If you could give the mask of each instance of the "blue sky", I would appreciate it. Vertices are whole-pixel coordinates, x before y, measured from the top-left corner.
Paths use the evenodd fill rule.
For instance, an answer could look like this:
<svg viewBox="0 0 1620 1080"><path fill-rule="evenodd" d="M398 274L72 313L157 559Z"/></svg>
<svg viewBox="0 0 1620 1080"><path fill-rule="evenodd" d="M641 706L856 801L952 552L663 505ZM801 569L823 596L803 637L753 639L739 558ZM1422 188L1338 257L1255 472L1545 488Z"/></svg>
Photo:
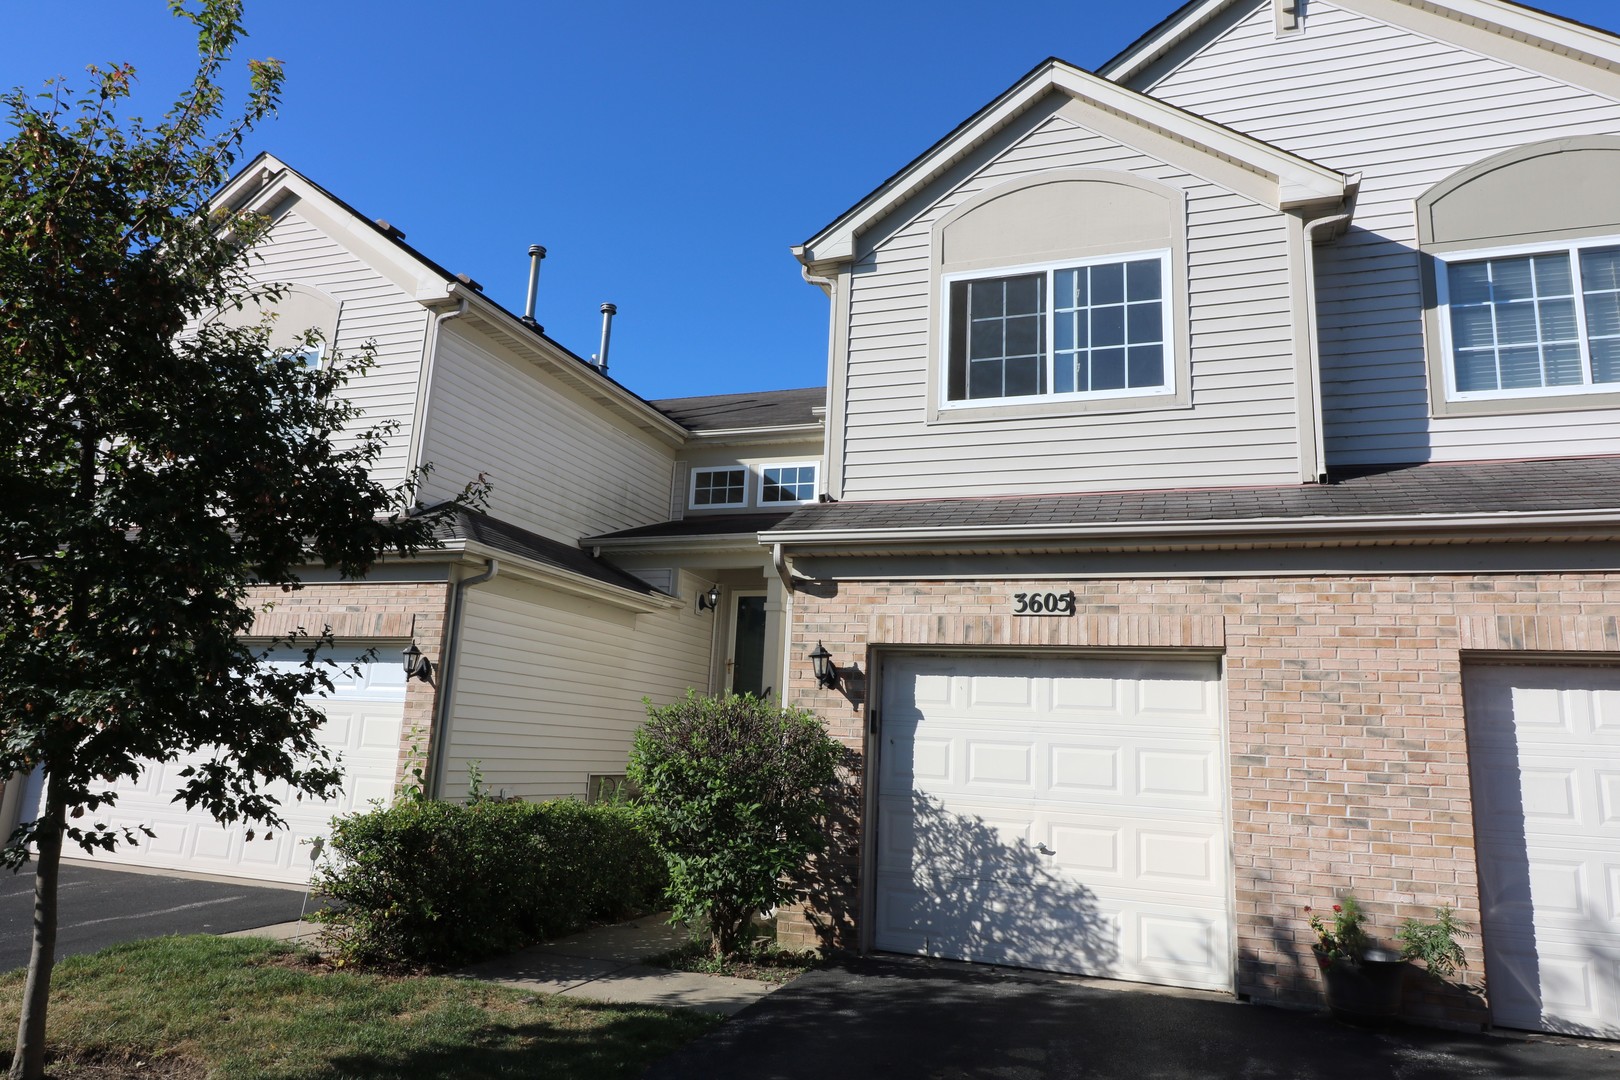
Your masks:
<svg viewBox="0 0 1620 1080"><path fill-rule="evenodd" d="M530 243L547 245L538 314L548 333L584 356L595 350L602 300L617 303L611 374L648 398L822 384L825 378L827 304L819 291L803 283L789 251L1050 54L1094 68L1177 7L1180 0L1027 0L1006 6L956 0L670 3L467 0L454 6L405 0L248 0L246 56L277 56L285 62L289 80L280 116L254 133L250 149L273 152L359 209L403 227L410 243L451 270L473 275L494 299L521 310ZM193 41L162 0L38 0L8 4L0 51L0 85L34 87L55 74L81 85L86 63L133 62L141 78L140 112L159 114L188 74ZM1614 0L1545 0L1549 11L1620 31Z"/></svg>

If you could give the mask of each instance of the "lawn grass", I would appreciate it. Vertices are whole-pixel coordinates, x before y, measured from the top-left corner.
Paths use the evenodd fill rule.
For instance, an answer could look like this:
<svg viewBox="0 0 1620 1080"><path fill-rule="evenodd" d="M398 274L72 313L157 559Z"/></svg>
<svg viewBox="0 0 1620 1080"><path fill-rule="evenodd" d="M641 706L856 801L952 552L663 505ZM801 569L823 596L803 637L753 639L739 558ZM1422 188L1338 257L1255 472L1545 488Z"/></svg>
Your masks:
<svg viewBox="0 0 1620 1080"><path fill-rule="evenodd" d="M390 976L332 970L311 956L268 941L191 936L155 939L116 947L92 956L66 958L56 966L49 1020L50 1076L92 1080L115 1077L222 1078L546 1077L561 1080L605 1080L636 1077L652 1062L716 1025L718 1018L688 1011L589 1003L526 993L468 979ZM15 1032L24 973L0 975L0 1031ZM10 1063L9 1037L0 1062Z"/></svg>

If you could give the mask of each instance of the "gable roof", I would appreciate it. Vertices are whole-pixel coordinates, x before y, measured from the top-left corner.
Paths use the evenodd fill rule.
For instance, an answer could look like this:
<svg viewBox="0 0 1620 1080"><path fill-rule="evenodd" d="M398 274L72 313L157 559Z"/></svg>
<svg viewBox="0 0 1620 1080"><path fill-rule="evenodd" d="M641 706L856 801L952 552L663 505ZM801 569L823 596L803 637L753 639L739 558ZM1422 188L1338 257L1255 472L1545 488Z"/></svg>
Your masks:
<svg viewBox="0 0 1620 1080"><path fill-rule="evenodd" d="M1620 93L1620 36L1587 24L1509 0L1333 0L1338 7L1447 40L1482 53L1609 95ZM1101 77L1123 84L1149 70L1210 23L1240 5L1247 9L1255 6L1255 0L1190 0L1097 69ZM1309 34L1309 8L1307 3L1305 32Z"/></svg>
<svg viewBox="0 0 1620 1080"><path fill-rule="evenodd" d="M402 231L365 216L339 197L269 153L261 152L243 167L214 195L214 204L235 209L263 209L274 205L284 194L325 202L347 231L335 240L362 249L356 253L390 276L417 301L429 307L453 306L463 301L491 328L529 357L638 425L677 445L687 432L633 391L481 292L483 287L465 274L454 274L404 241Z"/></svg>
<svg viewBox="0 0 1620 1080"><path fill-rule="evenodd" d="M1254 175L1254 189L1244 193L1278 209L1311 205L1333 205L1343 201L1350 179L1345 175L1194 114L1096 76L1055 57L1046 60L794 251L805 266L853 258L856 237L1049 95L1059 92L1091 109L1108 126L1126 125L1134 135L1137 148L1195 171L1198 158L1241 167Z"/></svg>
<svg viewBox="0 0 1620 1080"><path fill-rule="evenodd" d="M694 433L763 429L808 427L820 425L815 411L825 404L826 387L804 388L651 400L651 405Z"/></svg>

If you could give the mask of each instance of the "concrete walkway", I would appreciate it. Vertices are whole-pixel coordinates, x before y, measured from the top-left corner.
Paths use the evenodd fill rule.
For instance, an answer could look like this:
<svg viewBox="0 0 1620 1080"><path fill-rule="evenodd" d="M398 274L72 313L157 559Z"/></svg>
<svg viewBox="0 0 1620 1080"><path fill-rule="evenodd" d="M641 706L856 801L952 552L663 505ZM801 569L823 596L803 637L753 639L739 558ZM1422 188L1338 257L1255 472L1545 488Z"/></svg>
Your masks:
<svg viewBox="0 0 1620 1080"><path fill-rule="evenodd" d="M689 940L686 929L669 926L667 913L584 932L470 966L457 974L526 990L608 1002L691 1008L731 1016L777 989L779 985L753 980L675 971L648 966L643 961L675 950ZM311 945L318 926L297 921L267 926L228 936L255 936Z"/></svg>

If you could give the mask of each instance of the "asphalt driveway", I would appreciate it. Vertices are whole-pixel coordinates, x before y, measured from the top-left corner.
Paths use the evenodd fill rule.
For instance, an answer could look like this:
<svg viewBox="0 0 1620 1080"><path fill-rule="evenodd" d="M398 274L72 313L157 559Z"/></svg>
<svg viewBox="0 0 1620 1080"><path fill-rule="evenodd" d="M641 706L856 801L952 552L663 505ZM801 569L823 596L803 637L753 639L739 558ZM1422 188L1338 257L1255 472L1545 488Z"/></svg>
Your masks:
<svg viewBox="0 0 1620 1080"><path fill-rule="evenodd" d="M220 934L298 919L303 899L302 890L141 873L64 863L61 872L57 957L94 952L119 942L173 934L204 933ZM33 863L16 874L0 870L0 972L27 965L32 935Z"/></svg>
<svg viewBox="0 0 1620 1080"><path fill-rule="evenodd" d="M1595 1080L1620 1076L1620 1048L1594 1048L1571 1043L1486 1037L1401 1027L1380 1031L1353 1028L1321 1016L1232 1002L1212 996L1115 989L1093 983L928 961L865 959L805 975L648 1070L644 1080L1127 1080L1445 1080L1482 1077L1533 1080Z"/></svg>

